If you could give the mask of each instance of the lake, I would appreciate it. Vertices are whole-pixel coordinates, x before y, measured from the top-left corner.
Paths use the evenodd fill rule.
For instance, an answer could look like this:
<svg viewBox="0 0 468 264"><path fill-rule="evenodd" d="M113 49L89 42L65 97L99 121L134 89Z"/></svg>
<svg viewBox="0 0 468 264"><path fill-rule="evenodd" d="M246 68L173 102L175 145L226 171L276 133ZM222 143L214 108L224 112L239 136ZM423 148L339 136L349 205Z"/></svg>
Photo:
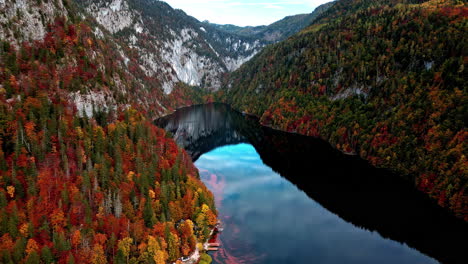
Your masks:
<svg viewBox="0 0 468 264"><path fill-rule="evenodd" d="M262 264L313 263L422 263L466 263L467 227L465 223L453 217L416 190L410 182L385 170L374 168L358 157L345 155L335 150L327 143L319 139L282 132L260 126L257 119L240 113L223 104L210 104L185 108L155 122L160 126L171 132L178 144L186 149L193 159L200 172L200 177L215 196L218 213L225 229L214 238L221 244L220 250L212 253L213 263L258 263Z"/></svg>

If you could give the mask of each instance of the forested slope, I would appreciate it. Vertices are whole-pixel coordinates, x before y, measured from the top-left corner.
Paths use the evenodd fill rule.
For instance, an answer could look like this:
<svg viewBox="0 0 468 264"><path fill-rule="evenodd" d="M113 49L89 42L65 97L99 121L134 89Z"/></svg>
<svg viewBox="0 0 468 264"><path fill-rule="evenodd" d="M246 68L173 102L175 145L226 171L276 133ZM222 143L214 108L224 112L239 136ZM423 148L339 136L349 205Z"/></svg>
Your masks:
<svg viewBox="0 0 468 264"><path fill-rule="evenodd" d="M0 2L2 26L0 48L0 263L164 263L192 253L197 243L206 239L212 226L216 223L216 212L212 195L202 183L190 158L163 130L153 126L150 116L167 111L178 104L192 103L184 99L189 90L185 87L166 95L157 86L150 88L138 82L139 69L136 60L125 61L119 51L124 46L108 35L95 35L99 31L92 19L88 18L70 1L30 1ZM45 31L28 35L27 28L41 28ZM22 22L34 21L35 17L40 21L36 25Z"/></svg>
<svg viewBox="0 0 468 264"><path fill-rule="evenodd" d="M417 187L437 201L440 206L449 208L457 215L468 221L468 163L466 159L468 130L466 124L468 109L467 91L468 35L468 9L464 1L397 1L342 0L323 13L311 26L287 40L267 48L256 57L231 75L224 91L219 94L220 100L227 102L240 110L260 116L263 124L283 130L324 138L337 148L348 153L356 153L376 166L394 170L414 181Z"/></svg>
<svg viewBox="0 0 468 264"><path fill-rule="evenodd" d="M115 38L126 44L130 48L136 61L146 76L157 80L166 93L170 93L179 81L192 86L199 86L211 90L216 90L221 86L220 77L226 73L235 70L243 63L252 57L265 46L265 42L254 37L242 36L219 30L201 22L178 9L174 9L164 1L154 0L73 0L79 5L85 9L99 24Z"/></svg>

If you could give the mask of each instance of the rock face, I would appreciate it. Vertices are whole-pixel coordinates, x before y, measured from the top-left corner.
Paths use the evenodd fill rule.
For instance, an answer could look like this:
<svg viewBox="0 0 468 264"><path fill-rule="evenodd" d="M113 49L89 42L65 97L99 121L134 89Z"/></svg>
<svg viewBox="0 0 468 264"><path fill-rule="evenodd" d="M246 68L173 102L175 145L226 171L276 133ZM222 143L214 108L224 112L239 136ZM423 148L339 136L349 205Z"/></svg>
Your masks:
<svg viewBox="0 0 468 264"><path fill-rule="evenodd" d="M159 79L166 94L170 93L177 82L182 82L192 86L200 86L212 90L217 90L221 84L220 80L222 74L235 70L261 50L267 43L253 37L243 36L219 30L212 26L200 22L194 18L187 15L182 10L175 10L164 2L151 0L123 0L101 1L78 1L93 18L104 28L115 37L128 45L132 50L138 54L138 61L145 74Z"/></svg>
<svg viewBox="0 0 468 264"><path fill-rule="evenodd" d="M30 4L31 0L18 0L14 1L4 0L0 0L0 39L11 42L17 45L23 41L38 40L42 39L47 31L47 25L53 22L57 14L65 16L69 15L62 1L52 1L44 2L39 5Z"/></svg>
<svg viewBox="0 0 468 264"><path fill-rule="evenodd" d="M69 92L70 100L75 101L80 114L90 115L96 110L113 110L131 105L137 105L152 117L157 117L167 113L178 107L201 102L200 90L189 88L195 86L210 90L217 90L226 74L237 69L263 49L268 42L256 36L245 36L219 29L212 25L201 22L179 10L174 9L164 2L152 0L44 0L28 1L24 0L8 1L0 0L0 40L12 45L19 52L24 42L33 45L64 35L53 28L57 27L66 31L71 24L79 28L85 25L91 30L89 37L89 45L82 51L88 61L84 65L81 57L72 55L67 50L63 59L56 64L58 70L75 74L84 74L83 67L91 66L105 78L96 84L88 83L78 91ZM55 48L50 51L55 52Z"/></svg>
<svg viewBox="0 0 468 264"><path fill-rule="evenodd" d="M99 1L81 0L75 0L104 28L115 37L129 46L132 52L136 53L139 65L146 75L158 79L165 93L170 94L177 82L182 82L191 86L199 86L215 92L220 88L223 74L233 71L252 58L269 43L281 40L297 32L309 24L320 14L332 4L327 4L320 7L314 13L288 17L269 26L253 30L249 28L236 28L239 30L227 30L222 26L201 22L179 10L174 9L164 2L155 0L103 0Z"/></svg>
<svg viewBox="0 0 468 264"><path fill-rule="evenodd" d="M175 87L181 87L180 81L168 63L160 59L161 53L155 47L150 52L142 53L132 45L137 43L136 36L126 41L120 40L119 32L124 32L130 25L143 43L145 35L141 23L135 23L136 16L126 1L117 1L105 2L108 9L96 9L92 18L89 13L71 0L38 0L34 1L18 0L15 1L0 1L0 42L3 52L7 51L17 54L0 67L7 78L18 73L17 84L21 87L29 86L29 77L20 73L29 69L21 67L27 62L17 56L22 55L29 60L36 60L36 65L46 62L53 68L42 73L48 75L44 80L51 81L68 74L67 83L54 81L51 90L59 88L61 93L67 93L69 100L75 102L80 115L91 115L98 110L113 111L120 107L137 106L146 112L153 118L169 112L178 106L195 103L189 99L189 93L177 91L174 95L168 93ZM39 55L31 56L32 48L36 48L41 50ZM87 79L78 91L76 83ZM95 82L88 81L98 76L99 81ZM5 53L0 53L3 60ZM0 85L0 91L5 88ZM83 1L76 1L82 5ZM151 47L152 43L145 47Z"/></svg>

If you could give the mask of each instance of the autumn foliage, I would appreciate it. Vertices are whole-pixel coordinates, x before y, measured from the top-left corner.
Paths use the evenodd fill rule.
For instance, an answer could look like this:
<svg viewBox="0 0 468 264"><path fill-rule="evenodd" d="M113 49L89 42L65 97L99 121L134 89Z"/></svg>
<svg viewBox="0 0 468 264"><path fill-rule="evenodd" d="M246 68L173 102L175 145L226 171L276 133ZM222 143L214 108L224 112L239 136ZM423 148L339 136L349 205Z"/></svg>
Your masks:
<svg viewBox="0 0 468 264"><path fill-rule="evenodd" d="M213 196L202 183L190 158L162 129L155 127L139 105L132 105L132 100L120 102L127 103L124 108L118 103L110 107L94 106L92 113L78 110L77 105L70 100L70 93L96 91L116 90L112 71L116 69L114 62L103 57L111 55L104 42L95 38L87 24L83 22L74 24L64 19L58 19L42 42L25 43L18 48L2 40L0 47L0 263L164 263L192 254L197 242L206 238L216 218ZM128 79L126 73L120 72L123 82ZM96 58L91 55L96 51L103 56ZM161 109L152 109L153 114Z"/></svg>
<svg viewBox="0 0 468 264"><path fill-rule="evenodd" d="M217 100L229 103L239 110L257 115L265 125L291 132L323 138L343 152L359 155L375 166L388 168L412 180L417 188L426 193L439 205L450 209L458 216L468 221L468 201L467 120L466 116L468 102L467 85L468 51L467 26L467 6L463 1L441 0L424 1L398 0L384 1L378 0L338 1L309 27L288 40L266 48L257 56L231 75L227 86L232 87L218 94Z"/></svg>

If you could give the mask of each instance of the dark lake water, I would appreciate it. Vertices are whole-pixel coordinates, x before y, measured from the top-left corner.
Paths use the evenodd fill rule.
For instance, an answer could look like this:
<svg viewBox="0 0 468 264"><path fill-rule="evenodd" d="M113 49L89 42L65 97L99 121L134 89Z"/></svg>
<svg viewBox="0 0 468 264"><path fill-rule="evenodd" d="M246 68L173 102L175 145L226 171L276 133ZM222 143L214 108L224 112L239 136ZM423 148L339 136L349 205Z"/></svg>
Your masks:
<svg viewBox="0 0 468 264"><path fill-rule="evenodd" d="M435 205L403 179L384 170L374 168L359 158L340 154L322 140L273 130L259 125L257 120L232 110L227 106L219 103L185 108L155 123L171 132L178 143L191 155L200 171L200 177L215 195L220 218L225 229L216 238L222 249L211 254L215 263L257 263L261 264L316 263L397 263L402 264L467 263L468 241L467 225Z"/></svg>

